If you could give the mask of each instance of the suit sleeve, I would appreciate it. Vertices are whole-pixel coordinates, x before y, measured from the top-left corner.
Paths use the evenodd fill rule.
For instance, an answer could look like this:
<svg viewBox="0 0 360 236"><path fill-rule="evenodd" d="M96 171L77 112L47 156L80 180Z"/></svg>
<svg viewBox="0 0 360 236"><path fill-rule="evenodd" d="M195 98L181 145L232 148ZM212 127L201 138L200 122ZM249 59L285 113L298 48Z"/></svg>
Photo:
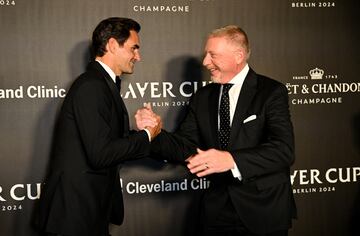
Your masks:
<svg viewBox="0 0 360 236"><path fill-rule="evenodd" d="M122 134L116 134L113 129L119 127L123 124L118 124L119 120L114 108L114 102L109 90L103 83L93 81L81 85L74 97L73 104L74 117L80 138L83 144L89 164L95 169L100 169L116 165L126 160L139 158L147 156L150 150L150 144L146 132L142 131L133 133L128 137L122 137Z"/></svg>
<svg viewBox="0 0 360 236"><path fill-rule="evenodd" d="M269 175L280 172L287 171L294 161L294 142L293 127L290 118L287 89L282 85L273 90L265 104L263 133L261 135L261 140L258 145L249 148L245 148L238 150L231 151L231 152L243 178L248 179Z"/></svg>
<svg viewBox="0 0 360 236"><path fill-rule="evenodd" d="M183 162L189 157L194 154L197 153L196 148L198 147L199 139L199 133L196 121L195 110L194 112L195 97L192 97L185 119L182 121L180 126L175 133L170 133L164 130L152 141L151 148L152 152L160 157L170 161Z"/></svg>

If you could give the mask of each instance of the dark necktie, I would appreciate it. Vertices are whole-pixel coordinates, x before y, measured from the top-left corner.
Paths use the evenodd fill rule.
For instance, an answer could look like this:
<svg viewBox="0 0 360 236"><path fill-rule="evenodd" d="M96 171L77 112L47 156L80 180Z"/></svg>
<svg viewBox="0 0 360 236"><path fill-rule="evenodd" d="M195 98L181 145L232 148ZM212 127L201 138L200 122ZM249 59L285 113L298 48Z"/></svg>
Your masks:
<svg viewBox="0 0 360 236"><path fill-rule="evenodd" d="M229 93L228 93L233 84L223 84L222 96L221 97L219 114L220 120L219 138L221 150L226 150L227 147L229 142L230 136L230 129L231 131L230 122L230 110Z"/></svg>
<svg viewBox="0 0 360 236"><path fill-rule="evenodd" d="M120 92L121 88L121 81L119 77L120 76L116 76L115 83L116 81L116 86L119 92Z"/></svg>

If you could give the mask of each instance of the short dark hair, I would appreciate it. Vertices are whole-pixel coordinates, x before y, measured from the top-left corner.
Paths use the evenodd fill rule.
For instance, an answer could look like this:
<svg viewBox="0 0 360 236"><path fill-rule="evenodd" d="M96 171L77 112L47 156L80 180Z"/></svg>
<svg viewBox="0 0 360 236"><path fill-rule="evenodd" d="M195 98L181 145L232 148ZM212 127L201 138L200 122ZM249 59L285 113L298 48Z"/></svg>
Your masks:
<svg viewBox="0 0 360 236"><path fill-rule="evenodd" d="M141 28L140 24L132 19L126 18L115 17L111 17L101 21L97 26L94 31L92 37L92 46L93 52L95 56L103 56L106 52L106 45L109 39L112 38L116 39L118 43L122 46L129 37L130 35L130 31L133 30L139 32Z"/></svg>

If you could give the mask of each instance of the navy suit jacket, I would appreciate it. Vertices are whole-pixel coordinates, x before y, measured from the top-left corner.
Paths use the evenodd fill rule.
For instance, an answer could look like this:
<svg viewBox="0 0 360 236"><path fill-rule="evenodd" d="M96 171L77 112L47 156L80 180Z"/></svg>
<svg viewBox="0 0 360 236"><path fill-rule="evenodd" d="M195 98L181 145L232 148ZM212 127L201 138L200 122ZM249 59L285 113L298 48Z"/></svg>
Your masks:
<svg viewBox="0 0 360 236"><path fill-rule="evenodd" d="M144 157L149 154L150 148L148 137L145 131L135 132L129 132L129 120L127 111L114 82L98 62L91 62L88 66L87 71L76 80L71 87L63 103L59 116L54 136L54 140L50 163L50 170L40 197L40 206L37 221L38 226L42 231L66 235L108 235L108 223L121 224L123 219L123 205L119 174L120 166L124 161Z"/></svg>
<svg viewBox="0 0 360 236"><path fill-rule="evenodd" d="M201 211L205 225L209 225L215 220L218 213L224 206L229 197L242 221L251 232L261 234L290 228L291 220L296 214L296 210L290 180L290 167L294 161L294 138L288 103L288 95L286 87L282 84L269 78L257 74L250 68L241 89L232 123L229 145L227 149L232 155L244 180L240 181L233 177L230 171L208 176L211 182L209 189L205 192L202 203ZM221 85L214 83L199 89L191 99L187 115L177 131L173 134L163 131L157 137L152 144L153 152L169 160L182 161L195 153L197 147L204 150L213 148L220 149L218 134L218 105ZM245 119L256 114L256 119L244 123Z"/></svg>

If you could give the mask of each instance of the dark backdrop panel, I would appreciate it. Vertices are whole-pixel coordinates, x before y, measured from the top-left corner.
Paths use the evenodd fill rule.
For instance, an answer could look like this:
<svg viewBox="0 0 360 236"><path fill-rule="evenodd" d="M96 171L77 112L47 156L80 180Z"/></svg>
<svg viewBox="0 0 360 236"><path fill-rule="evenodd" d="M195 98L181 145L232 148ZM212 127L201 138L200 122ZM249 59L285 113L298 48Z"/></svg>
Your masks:
<svg viewBox="0 0 360 236"><path fill-rule="evenodd" d="M360 81L356 72L360 60L360 33L357 25L359 21L359 2L355 0L342 1L250 0L67 0L60 1L22 0L0 0L0 136L0 235L36 235L31 226L33 209L40 194L39 188L43 181L51 147L53 127L62 99L71 83L83 70L90 59L89 46L92 31L99 21L110 16L121 16L134 18L141 23L142 29L140 33L142 61L137 64L134 75L126 76L123 86L122 95L131 115L145 102L151 102L154 110L162 116L166 130L174 130L183 116L188 99L195 90L209 82L209 75L202 67L203 46L207 35L212 29L229 24L238 24L247 31L252 49L249 65L256 71L283 82L289 89L290 105L296 138L296 162L292 169L292 179L299 215L289 235L359 235L360 195L360 110L359 101ZM198 224L198 208L201 195L208 183L206 179L198 179L191 175L183 165L147 159L126 163L120 172L125 200L125 221L121 227L112 227L112 235L196 235ZM153 186L161 186L156 191Z"/></svg>

